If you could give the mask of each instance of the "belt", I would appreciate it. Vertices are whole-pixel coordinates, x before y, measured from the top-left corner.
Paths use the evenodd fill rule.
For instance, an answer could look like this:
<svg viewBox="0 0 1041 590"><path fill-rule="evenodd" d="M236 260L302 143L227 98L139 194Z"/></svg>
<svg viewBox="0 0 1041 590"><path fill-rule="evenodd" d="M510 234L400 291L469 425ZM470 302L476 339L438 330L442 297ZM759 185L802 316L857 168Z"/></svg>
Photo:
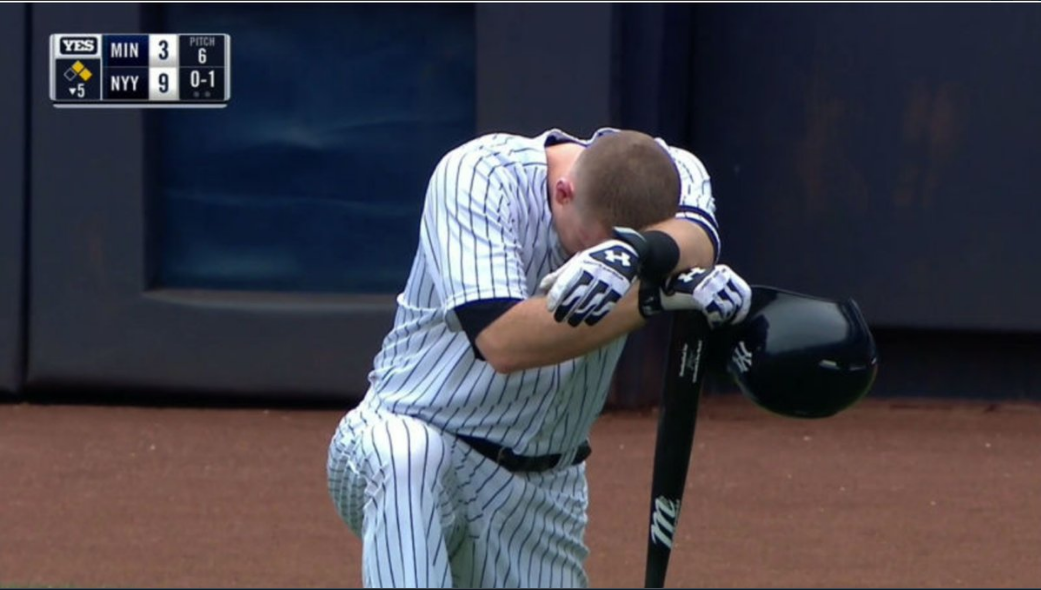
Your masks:
<svg viewBox="0 0 1041 590"><path fill-rule="evenodd" d="M510 472L541 472L556 468L559 464L564 454L552 454L537 456L529 456L517 455L510 449L483 439L460 435L456 437L465 442L481 455L495 462ZM586 460L591 454L591 447L588 442L583 442L578 448L574 458L569 465L577 465Z"/></svg>

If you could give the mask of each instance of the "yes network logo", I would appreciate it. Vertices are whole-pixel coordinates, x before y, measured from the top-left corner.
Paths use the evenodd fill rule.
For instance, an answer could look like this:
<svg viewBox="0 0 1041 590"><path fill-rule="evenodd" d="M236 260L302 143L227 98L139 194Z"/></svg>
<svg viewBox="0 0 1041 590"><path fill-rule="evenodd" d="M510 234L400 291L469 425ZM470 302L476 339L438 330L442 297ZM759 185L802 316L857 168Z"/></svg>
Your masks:
<svg viewBox="0 0 1041 590"><path fill-rule="evenodd" d="M98 51L97 38L89 36L63 36L59 38L59 48L62 55L94 55Z"/></svg>

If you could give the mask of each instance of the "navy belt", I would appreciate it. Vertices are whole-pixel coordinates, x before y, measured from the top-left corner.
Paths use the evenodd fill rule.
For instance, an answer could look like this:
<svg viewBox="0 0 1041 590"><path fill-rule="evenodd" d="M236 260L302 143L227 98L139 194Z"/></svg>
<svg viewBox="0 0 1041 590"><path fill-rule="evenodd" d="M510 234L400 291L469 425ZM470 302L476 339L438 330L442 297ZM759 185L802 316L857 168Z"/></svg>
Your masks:
<svg viewBox="0 0 1041 590"><path fill-rule="evenodd" d="M456 435L459 439L465 442L481 455L495 462L510 472L543 472L557 467L564 455L560 454L552 454L537 456L529 456L517 455L510 449L483 439L460 435ZM579 447L573 460L569 465L577 465L586 460L591 454L591 447L588 442L583 442Z"/></svg>

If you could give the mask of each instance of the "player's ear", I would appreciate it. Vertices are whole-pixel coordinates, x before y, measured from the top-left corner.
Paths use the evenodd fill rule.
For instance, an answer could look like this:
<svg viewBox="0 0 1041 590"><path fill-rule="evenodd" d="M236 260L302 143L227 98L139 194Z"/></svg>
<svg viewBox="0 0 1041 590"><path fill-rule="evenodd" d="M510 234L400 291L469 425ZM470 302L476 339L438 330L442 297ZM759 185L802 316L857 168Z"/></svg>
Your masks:
<svg viewBox="0 0 1041 590"><path fill-rule="evenodd" d="M561 205L568 204L574 201L575 195L574 185L568 177L565 176L558 179L555 184L553 190L553 199L556 203Z"/></svg>

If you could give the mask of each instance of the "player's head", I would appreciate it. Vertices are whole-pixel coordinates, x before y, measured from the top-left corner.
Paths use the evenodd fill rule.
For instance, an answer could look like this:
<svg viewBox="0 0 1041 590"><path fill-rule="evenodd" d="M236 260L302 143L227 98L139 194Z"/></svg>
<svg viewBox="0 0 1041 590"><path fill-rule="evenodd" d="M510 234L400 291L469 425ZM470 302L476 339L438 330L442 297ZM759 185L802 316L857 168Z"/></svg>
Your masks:
<svg viewBox="0 0 1041 590"><path fill-rule="evenodd" d="M557 229L566 250L573 253L592 246L610 237L612 228L618 226L641 229L674 216L678 206L680 187L678 171L667 151L650 136L636 131L619 131L600 136L578 155L571 167L552 188Z"/></svg>
<svg viewBox="0 0 1041 590"><path fill-rule="evenodd" d="M824 418L849 408L869 392L877 372L877 354L873 337L857 305L853 300L835 301L757 285L752 287L753 295L751 311L743 322L723 329L719 335L727 353L726 368L747 398L769 411L785 416L801 418Z"/></svg>

